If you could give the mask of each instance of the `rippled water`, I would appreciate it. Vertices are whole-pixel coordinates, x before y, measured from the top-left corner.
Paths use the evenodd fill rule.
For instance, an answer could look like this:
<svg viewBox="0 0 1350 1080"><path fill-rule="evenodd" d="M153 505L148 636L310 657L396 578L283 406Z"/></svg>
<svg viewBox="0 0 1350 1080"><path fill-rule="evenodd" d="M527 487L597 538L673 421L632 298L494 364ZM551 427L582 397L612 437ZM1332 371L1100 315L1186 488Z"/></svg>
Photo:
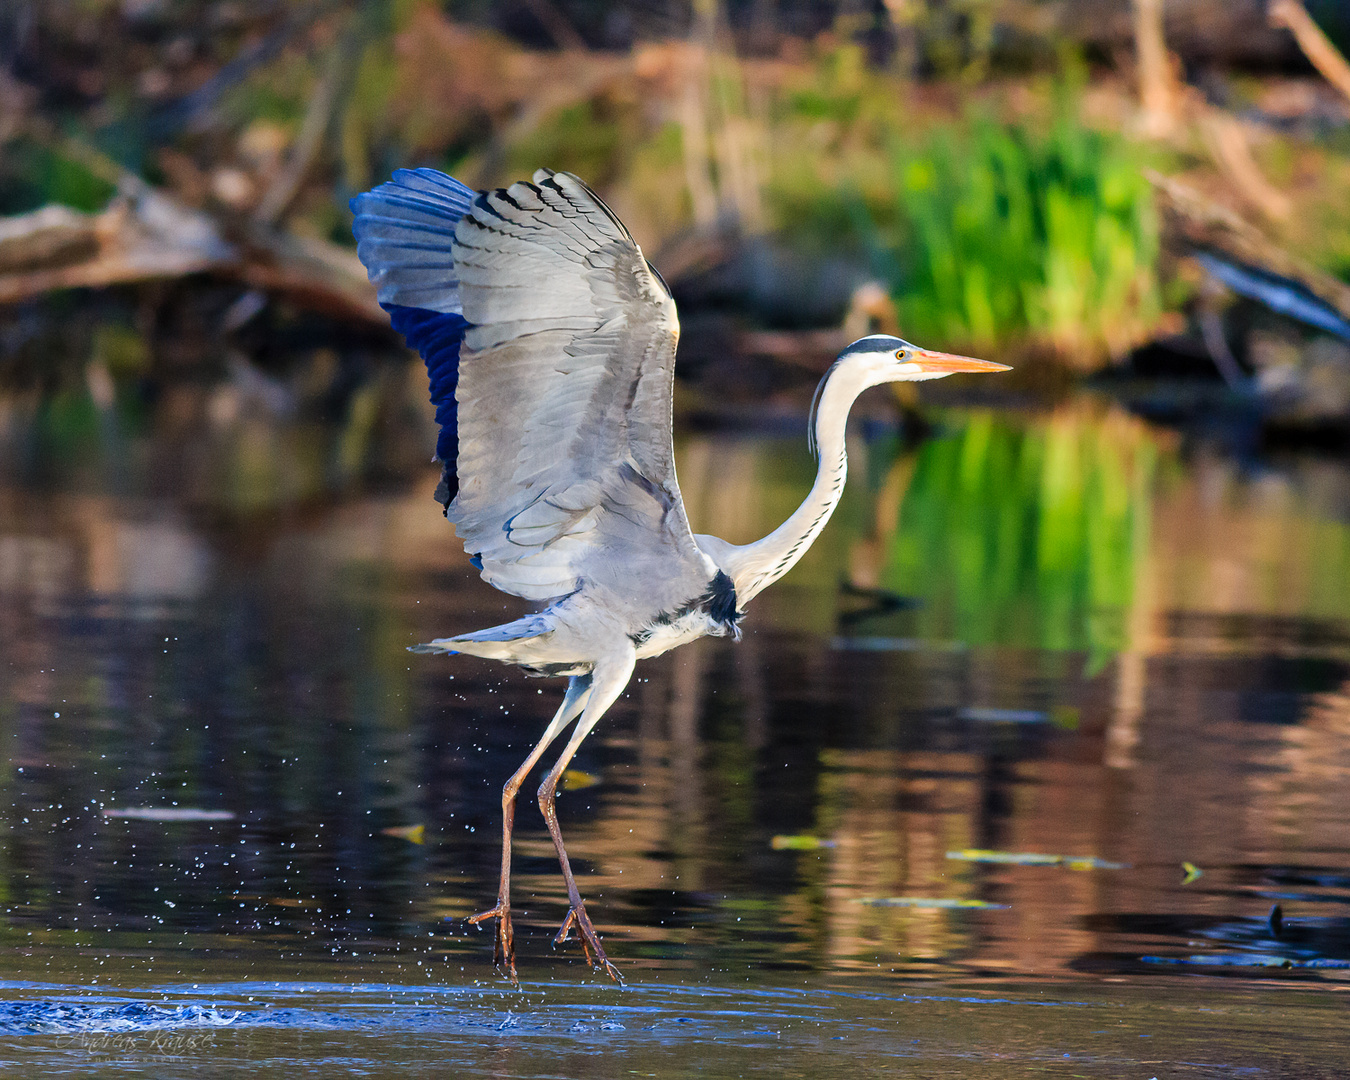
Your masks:
<svg viewBox="0 0 1350 1080"><path fill-rule="evenodd" d="M1324 995L1259 989L1204 997L1124 988L1009 986L996 991L941 993L855 987L815 979L811 988L733 988L648 981L629 990L599 993L574 985L527 986L521 991L352 983L233 983L204 988L175 986L142 993L154 1002L101 1001L74 987L9 987L51 995L44 1005L0 1007L5 1063L18 1075L85 1073L179 1077L202 1072L225 1075L534 1076L825 1076L842 1075L1130 1077L1336 1077L1344 1010Z"/></svg>
<svg viewBox="0 0 1350 1080"><path fill-rule="evenodd" d="M241 506L236 473L184 470L178 449L148 439L120 458L53 476L13 469L0 485L0 729L11 766L1 773L0 1065L19 1075L88 1070L170 1077L207 1064L226 1070L524 1075L820 1075L830 1066L934 1076L1344 1076L1344 991L1350 978L1350 469L1311 457L1236 463L1089 401L1045 413L951 412L920 446L859 437L849 497L799 569L753 604L741 643L709 639L650 662L577 757L559 812L587 906L630 985L620 992L589 976L574 945L550 949L565 901L548 837L527 800L518 816L516 882L522 991L514 993L491 972L491 937L463 922L495 896L500 790L556 707L562 687L470 659L412 656L406 645L502 620L520 609L477 579L430 499L431 473L337 498L313 496L322 485L259 480ZM742 541L769 530L806 490L812 466L798 441L689 434L679 445L680 479L697 528Z"/></svg>

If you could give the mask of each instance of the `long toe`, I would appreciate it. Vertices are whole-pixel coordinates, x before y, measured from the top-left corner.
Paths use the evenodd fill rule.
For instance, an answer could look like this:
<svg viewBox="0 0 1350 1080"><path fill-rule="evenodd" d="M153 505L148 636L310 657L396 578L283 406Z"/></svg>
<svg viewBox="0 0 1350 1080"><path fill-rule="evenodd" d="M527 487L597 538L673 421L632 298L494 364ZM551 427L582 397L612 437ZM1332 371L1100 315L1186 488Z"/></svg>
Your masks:
<svg viewBox="0 0 1350 1080"><path fill-rule="evenodd" d="M617 968L608 958L601 944L599 936L585 911L584 904L570 909L554 941L555 946L563 943L572 927L576 927L588 965L594 968L601 968L616 983L623 985L624 981Z"/></svg>
<svg viewBox="0 0 1350 1080"><path fill-rule="evenodd" d="M494 966L505 973L513 986L518 986L518 978L514 957L514 936L510 908L500 902L497 907L469 918L468 923L476 925L489 919L496 919L494 938L494 951L493 960Z"/></svg>
<svg viewBox="0 0 1350 1080"><path fill-rule="evenodd" d="M501 918L503 914L502 906L499 904L498 906L468 918L468 923L475 925L493 918Z"/></svg>

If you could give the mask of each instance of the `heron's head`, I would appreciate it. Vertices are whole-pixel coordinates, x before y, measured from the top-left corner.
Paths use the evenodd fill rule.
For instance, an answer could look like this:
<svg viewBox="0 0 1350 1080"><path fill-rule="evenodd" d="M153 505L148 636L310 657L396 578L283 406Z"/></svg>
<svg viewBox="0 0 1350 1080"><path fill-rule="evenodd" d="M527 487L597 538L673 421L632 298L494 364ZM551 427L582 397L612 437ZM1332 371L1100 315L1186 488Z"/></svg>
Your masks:
<svg viewBox="0 0 1350 1080"><path fill-rule="evenodd" d="M922 349L902 339L889 335L877 334L858 339L839 354L837 363L855 368L863 377L868 385L900 381L923 381L963 372L990 372L1011 370L1005 365L953 354Z"/></svg>

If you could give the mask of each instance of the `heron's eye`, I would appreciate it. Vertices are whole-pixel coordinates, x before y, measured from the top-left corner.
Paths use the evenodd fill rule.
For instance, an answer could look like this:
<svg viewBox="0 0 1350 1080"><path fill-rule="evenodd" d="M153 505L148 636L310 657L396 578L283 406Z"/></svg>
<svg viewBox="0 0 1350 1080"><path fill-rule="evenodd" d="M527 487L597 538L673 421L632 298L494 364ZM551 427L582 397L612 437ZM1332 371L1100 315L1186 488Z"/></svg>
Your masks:
<svg viewBox="0 0 1350 1080"><path fill-rule="evenodd" d="M896 359L901 361L905 360L905 350L897 350L895 354Z"/></svg>

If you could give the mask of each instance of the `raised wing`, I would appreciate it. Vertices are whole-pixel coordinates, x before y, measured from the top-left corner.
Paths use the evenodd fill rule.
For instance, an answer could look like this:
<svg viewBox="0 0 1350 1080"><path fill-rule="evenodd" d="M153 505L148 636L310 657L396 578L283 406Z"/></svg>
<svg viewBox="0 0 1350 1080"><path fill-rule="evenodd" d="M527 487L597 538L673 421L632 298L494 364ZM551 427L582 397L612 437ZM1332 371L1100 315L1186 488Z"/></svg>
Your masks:
<svg viewBox="0 0 1350 1080"><path fill-rule="evenodd" d="M505 591L540 601L570 594L586 584L629 591L640 580L657 610L671 610L705 590L717 568L694 544L676 482L670 432L673 369L678 326L673 300L621 222L579 179L541 169L531 182L477 195L433 170L416 170L354 200L359 251L396 325L426 357L442 431L438 454L447 464L446 512L488 582ZM457 465L458 493L451 490L450 462Z"/></svg>

